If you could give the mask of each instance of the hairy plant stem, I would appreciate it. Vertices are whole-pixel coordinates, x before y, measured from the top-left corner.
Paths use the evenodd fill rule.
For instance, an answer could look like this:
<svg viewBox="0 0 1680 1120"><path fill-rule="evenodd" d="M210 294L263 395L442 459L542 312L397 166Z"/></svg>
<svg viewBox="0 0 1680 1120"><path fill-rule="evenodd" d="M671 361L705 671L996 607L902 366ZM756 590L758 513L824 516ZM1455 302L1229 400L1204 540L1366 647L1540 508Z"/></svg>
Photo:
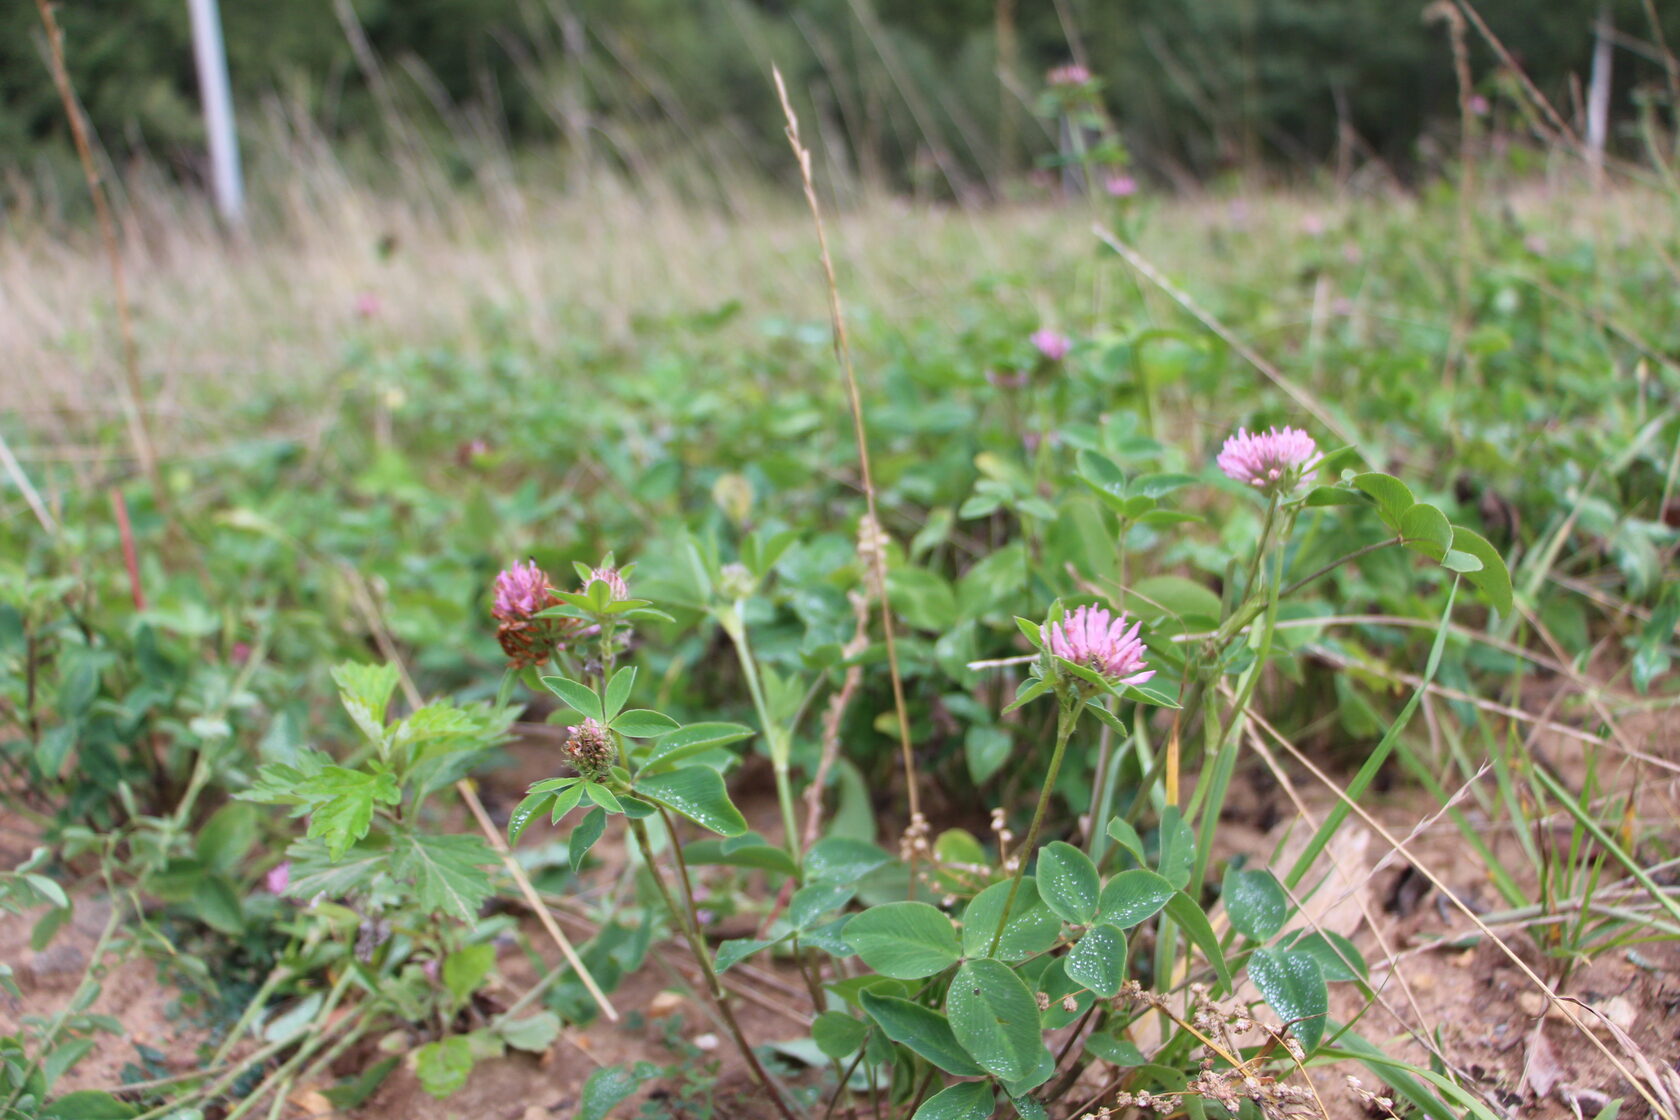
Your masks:
<svg viewBox="0 0 1680 1120"><path fill-rule="evenodd" d="M670 836L679 866L684 894L690 905L688 912L679 905L656 861L645 826L640 820L626 818L653 883L696 959L706 980L709 995L752 1075L769 1095L783 1120L798 1120L786 1101L779 1087L774 1083L754 1052L731 1007L715 968L711 955L692 913L692 892L674 832Z"/></svg>
<svg viewBox="0 0 1680 1120"><path fill-rule="evenodd" d="M991 958L996 952L1036 844L1071 733L1090 698L1074 691L1060 695L1056 741L1047 772L1029 829L1022 845L1018 848L1017 865L1007 897L986 955Z"/></svg>
<svg viewBox="0 0 1680 1120"><path fill-rule="evenodd" d="M772 723L740 609L741 603L737 602L717 615L720 624L730 639L739 660L771 758L784 831L784 845L797 868L802 865L802 853L795 813L795 802L789 775L791 744L786 730Z"/></svg>

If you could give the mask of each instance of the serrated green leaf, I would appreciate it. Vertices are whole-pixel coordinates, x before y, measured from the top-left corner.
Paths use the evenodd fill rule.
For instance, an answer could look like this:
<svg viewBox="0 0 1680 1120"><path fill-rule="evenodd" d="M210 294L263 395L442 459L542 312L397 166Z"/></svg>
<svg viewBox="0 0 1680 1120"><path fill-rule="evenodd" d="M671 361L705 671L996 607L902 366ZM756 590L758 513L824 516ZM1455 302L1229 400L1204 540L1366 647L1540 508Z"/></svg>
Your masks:
<svg viewBox="0 0 1680 1120"><path fill-rule="evenodd" d="M399 679L398 667L390 664L365 664L346 662L333 667L331 674L339 689L341 703L361 731L371 740L377 742L383 739L385 714Z"/></svg>
<svg viewBox="0 0 1680 1120"><path fill-rule="evenodd" d="M472 922L492 890L491 877L483 868L497 862L495 853L477 836L409 833L396 838L391 845L391 875L398 881L412 884L414 902L425 911L447 914L464 922Z"/></svg>
<svg viewBox="0 0 1680 1120"><path fill-rule="evenodd" d="M918 979L944 970L961 959L962 949L950 919L934 907L923 902L903 901L875 906L854 917L845 928L844 940L875 972L898 979Z"/></svg>
<svg viewBox="0 0 1680 1120"><path fill-rule="evenodd" d="M307 836L324 840L333 859L339 858L355 843L368 834L376 804L397 804L402 798L394 774L384 768L367 771L353 770L338 766L326 766L318 773L298 783L297 792L309 805L310 819Z"/></svg>

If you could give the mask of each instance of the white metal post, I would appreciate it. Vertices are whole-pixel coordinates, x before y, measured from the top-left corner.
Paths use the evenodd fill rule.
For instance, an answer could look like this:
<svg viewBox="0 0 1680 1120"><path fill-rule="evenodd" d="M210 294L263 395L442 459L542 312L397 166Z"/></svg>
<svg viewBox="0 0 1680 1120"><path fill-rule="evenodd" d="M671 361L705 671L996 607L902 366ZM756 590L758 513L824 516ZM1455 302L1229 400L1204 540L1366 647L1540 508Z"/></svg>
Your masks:
<svg viewBox="0 0 1680 1120"><path fill-rule="evenodd" d="M243 190L231 93L217 0L188 0L196 65L208 139L213 193L219 213L229 223L239 223L243 214Z"/></svg>

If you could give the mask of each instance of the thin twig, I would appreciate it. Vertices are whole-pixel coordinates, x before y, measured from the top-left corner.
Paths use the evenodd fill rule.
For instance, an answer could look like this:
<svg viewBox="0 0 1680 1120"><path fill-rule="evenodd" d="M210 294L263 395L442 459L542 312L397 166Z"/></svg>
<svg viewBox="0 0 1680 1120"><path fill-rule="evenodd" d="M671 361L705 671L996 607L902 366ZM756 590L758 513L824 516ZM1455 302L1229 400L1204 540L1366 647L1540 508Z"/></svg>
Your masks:
<svg viewBox="0 0 1680 1120"><path fill-rule="evenodd" d="M47 37L52 75L65 112L95 210L114 285L116 309L123 351L125 384L124 408L136 454L153 490L155 500L162 509L168 499L161 482L154 446L142 409L143 393L140 379L138 349L134 334L125 274L116 229L92 150L85 122L77 104L64 55L62 34L49 0L35 0Z"/></svg>
<svg viewBox="0 0 1680 1120"><path fill-rule="evenodd" d="M786 122L786 134L800 169L804 193L814 221L827 290L834 353L843 373L858 448L860 472L870 524L879 534L886 532L877 512L876 492L871 471L866 424L833 263L812 173L811 155L800 139L798 120L790 103L780 70L773 67L772 74ZM869 549L874 593L879 596L884 640L890 670L912 826L921 820L920 800L901 673L899 667L891 608L886 593L885 550L878 547Z"/></svg>
<svg viewBox="0 0 1680 1120"><path fill-rule="evenodd" d="M1357 435L1337 420L1319 400L1285 375L1170 280L1137 251L1100 224L1093 226L1093 235L1117 253L1136 271L1171 298L1318 420L1344 443L1355 446L1369 459L1370 454Z"/></svg>

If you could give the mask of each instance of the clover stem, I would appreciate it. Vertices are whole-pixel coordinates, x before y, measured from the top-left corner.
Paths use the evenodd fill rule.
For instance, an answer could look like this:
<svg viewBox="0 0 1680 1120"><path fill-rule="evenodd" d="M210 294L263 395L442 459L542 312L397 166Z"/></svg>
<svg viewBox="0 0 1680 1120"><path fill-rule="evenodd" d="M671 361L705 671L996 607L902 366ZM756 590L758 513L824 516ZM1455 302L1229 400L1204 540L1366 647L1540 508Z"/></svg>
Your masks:
<svg viewBox="0 0 1680 1120"><path fill-rule="evenodd" d="M1088 701L1088 697L1063 695L1059 708L1056 742L1038 802L1024 843L1018 848L1017 865L1010 889L986 955L990 957L996 952L1033 852L1072 731Z"/></svg>
<svg viewBox="0 0 1680 1120"><path fill-rule="evenodd" d="M631 832L657 890L688 944L707 981L708 993L754 1078L763 1086L784 1120L797 1120L777 1086L762 1065L747 1039L731 1007L715 968L714 962L692 913L692 894L675 832L666 816L667 828L682 876L683 892L691 907L688 912L679 906L654 856L645 826L640 820L627 818Z"/></svg>

